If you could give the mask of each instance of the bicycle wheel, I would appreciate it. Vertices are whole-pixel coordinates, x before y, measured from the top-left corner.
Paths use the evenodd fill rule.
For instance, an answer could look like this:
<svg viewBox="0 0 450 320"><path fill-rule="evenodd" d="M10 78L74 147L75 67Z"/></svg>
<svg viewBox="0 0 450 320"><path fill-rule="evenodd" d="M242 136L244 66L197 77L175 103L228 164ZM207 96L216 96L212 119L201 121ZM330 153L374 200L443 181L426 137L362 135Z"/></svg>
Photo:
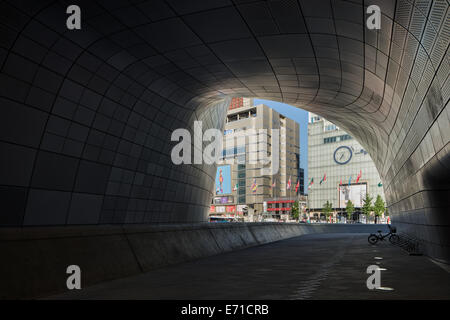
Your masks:
<svg viewBox="0 0 450 320"><path fill-rule="evenodd" d="M370 234L368 238L368 242L373 245L377 243L379 239L378 238L375 234Z"/></svg>
<svg viewBox="0 0 450 320"><path fill-rule="evenodd" d="M397 244L400 240L399 236L395 234L393 234L389 237L389 241L392 243L390 244Z"/></svg>

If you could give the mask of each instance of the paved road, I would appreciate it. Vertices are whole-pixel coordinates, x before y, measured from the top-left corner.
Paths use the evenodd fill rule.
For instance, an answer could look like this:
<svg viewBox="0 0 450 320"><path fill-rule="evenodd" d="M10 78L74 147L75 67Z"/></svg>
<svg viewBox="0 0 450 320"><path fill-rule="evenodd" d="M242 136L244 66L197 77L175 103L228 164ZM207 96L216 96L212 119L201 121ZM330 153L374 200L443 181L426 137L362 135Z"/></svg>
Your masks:
<svg viewBox="0 0 450 320"><path fill-rule="evenodd" d="M388 242L373 246L368 244L366 234L316 234L293 238L265 245L219 255L156 270L143 274L109 282L51 297L61 299L450 299L450 274L424 256L410 256L400 248L392 246ZM381 286L394 290L368 290L366 286L366 268L374 263L387 270L381 271Z"/></svg>

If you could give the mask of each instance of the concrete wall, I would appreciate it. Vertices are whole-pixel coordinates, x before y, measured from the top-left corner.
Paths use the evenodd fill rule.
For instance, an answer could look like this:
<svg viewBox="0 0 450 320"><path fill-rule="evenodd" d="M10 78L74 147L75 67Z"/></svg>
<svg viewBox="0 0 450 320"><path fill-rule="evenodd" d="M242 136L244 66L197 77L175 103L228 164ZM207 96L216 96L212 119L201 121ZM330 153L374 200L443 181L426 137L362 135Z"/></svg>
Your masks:
<svg viewBox="0 0 450 320"><path fill-rule="evenodd" d="M79 265L82 273L82 287L107 280L124 277L161 267L234 250L250 247L305 234L325 232L331 233L340 232L349 232L370 233L380 229L386 231L386 225L320 225L261 223L221 223L213 224L203 223L199 224L161 225L157 226L102 226L54 227L7 229L0 230L0 251L2 262L0 266L0 298L32 298L65 291L67 278L66 269L68 265Z"/></svg>

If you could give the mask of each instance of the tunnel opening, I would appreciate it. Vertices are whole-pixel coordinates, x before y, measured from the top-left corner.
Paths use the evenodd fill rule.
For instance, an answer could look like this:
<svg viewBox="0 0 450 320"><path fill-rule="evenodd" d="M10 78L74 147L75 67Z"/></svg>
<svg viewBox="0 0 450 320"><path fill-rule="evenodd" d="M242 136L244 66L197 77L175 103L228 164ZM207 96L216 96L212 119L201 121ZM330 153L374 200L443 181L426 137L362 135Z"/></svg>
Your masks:
<svg viewBox="0 0 450 320"><path fill-rule="evenodd" d="M450 259L449 180L449 96L449 4L445 1L412 2L404 0L381 2L381 30L366 29L365 13L370 1L281 1L219 4L209 1L194 5L183 1L109 2L79 1L83 18L81 31L66 28L66 7L60 2L24 2L23 6L10 0L2 2L3 18L0 23L0 198L4 207L0 213L0 247L12 263L0 265L7 287L17 295L37 294L39 287L24 281L19 286L13 280L29 272L31 260L37 263L30 269L42 270L48 275L47 290L52 290L65 282L52 277L52 269L62 270L76 251L64 252L68 248L84 248L92 256L104 261L119 261L106 275L111 278L145 270L153 259L144 253L138 263L130 245L131 239L157 251L177 237L176 230L182 229L199 240L190 246L184 237L178 240L184 247L170 249L178 257L196 257L203 250L219 252L221 248L233 248L235 244L216 245L222 231L206 232L200 227L179 226L205 221L213 191L215 165L173 166L170 157L170 136L175 128L186 128L193 132L193 121L203 121L205 129L222 127L231 96L257 97L286 103L320 114L354 136L372 156L380 174L393 223L404 232L423 242L426 255L448 263ZM160 242L151 231L156 223L168 229L175 238ZM103 277L93 266L92 281ZM264 242L264 236L255 229L252 236ZM180 261L161 253L162 261ZM201 241L204 231L213 243Z"/></svg>
<svg viewBox="0 0 450 320"><path fill-rule="evenodd" d="M378 195L385 201L381 178L368 153L353 137L325 118L315 115L296 107L274 101L251 98L233 98L228 108L223 133L222 156L218 164L218 172L231 165L225 178L230 181L227 192L217 191L219 184L217 174L212 192L213 196L210 214L214 216L214 222L221 219L251 221L256 200L258 213L258 221L279 221L281 216L283 221L292 219L291 215L270 212L290 209L289 203L279 203L283 197L299 201L302 205L314 208L304 212L305 218L315 212L322 212L326 200L330 200L333 211L332 217L334 222L346 220L346 203L351 195L357 212L355 221L362 221L358 214L363 214L361 210L363 197L367 194L371 195L373 205ZM267 152L269 166L277 167L277 171L264 175L255 175L247 170L260 169L263 164L250 169L245 166L249 161L251 135L259 132L260 142L254 141L263 154L262 159ZM315 178L319 188L319 179L328 172L326 190L315 189L320 193L321 200L309 202L306 197L297 197L308 193ZM274 160L270 155L271 144L276 143L272 138L277 135L279 128L285 132L278 150L271 153L278 152L283 163L271 164ZM241 212L247 198L252 214ZM314 159L308 159L308 150L313 148ZM308 164L313 167L311 178L308 178ZM341 161L345 155L343 151L347 151L349 158L345 161ZM324 159L333 159L330 164L324 165ZM286 118L293 122L285 128ZM254 190L248 187L254 184L259 186ZM243 160L239 167L235 162L239 159ZM372 222L379 219L368 215ZM308 136L315 142L308 144ZM250 128L256 132L245 132ZM298 129L293 123L299 123ZM325 188L320 181L321 189ZM315 221L320 219L311 216ZM359 183L359 191L355 189ZM289 185L290 178L293 188ZM252 120L248 121L251 113ZM287 148L283 143L292 147ZM308 130L315 130L310 134ZM336 158L337 153L341 159ZM297 131L302 131L298 136ZM352 215L349 220L354 220Z"/></svg>

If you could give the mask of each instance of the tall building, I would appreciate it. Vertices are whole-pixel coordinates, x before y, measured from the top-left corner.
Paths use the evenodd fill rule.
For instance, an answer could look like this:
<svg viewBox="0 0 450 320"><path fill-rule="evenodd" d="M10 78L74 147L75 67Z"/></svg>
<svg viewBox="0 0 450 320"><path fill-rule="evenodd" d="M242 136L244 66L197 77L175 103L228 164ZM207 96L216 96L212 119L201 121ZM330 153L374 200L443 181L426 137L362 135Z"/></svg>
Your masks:
<svg viewBox="0 0 450 320"><path fill-rule="evenodd" d="M295 185L299 179L299 124L263 104L253 105L253 99L235 98L228 109L224 131L224 147L222 153L222 163L218 164L216 179L215 194L211 208L211 214L235 213L242 214L245 207L258 213L262 213L268 209L263 207L266 199L277 198L295 197ZM272 145L277 142L272 135L273 128L279 131L278 145L279 149L278 164L272 162ZM273 170L274 175L264 174L260 171L262 167ZM270 163L263 164L259 161L263 157L270 159ZM255 163L251 161L256 159L260 159ZM291 186L288 190L289 180Z"/></svg>
<svg viewBox="0 0 450 320"><path fill-rule="evenodd" d="M332 123L310 112L308 127L308 171L309 181L307 182L309 203L310 210L321 211L326 201L330 201L335 210L344 209L348 200L352 201L356 208L360 208L367 191L375 200L378 194L384 199L384 192L378 172L368 152L351 136Z"/></svg>
<svg viewBox="0 0 450 320"><path fill-rule="evenodd" d="M305 191L304 184L305 183L304 179L305 177L304 172L304 168L300 168L299 171L299 194L301 195L305 195Z"/></svg>

